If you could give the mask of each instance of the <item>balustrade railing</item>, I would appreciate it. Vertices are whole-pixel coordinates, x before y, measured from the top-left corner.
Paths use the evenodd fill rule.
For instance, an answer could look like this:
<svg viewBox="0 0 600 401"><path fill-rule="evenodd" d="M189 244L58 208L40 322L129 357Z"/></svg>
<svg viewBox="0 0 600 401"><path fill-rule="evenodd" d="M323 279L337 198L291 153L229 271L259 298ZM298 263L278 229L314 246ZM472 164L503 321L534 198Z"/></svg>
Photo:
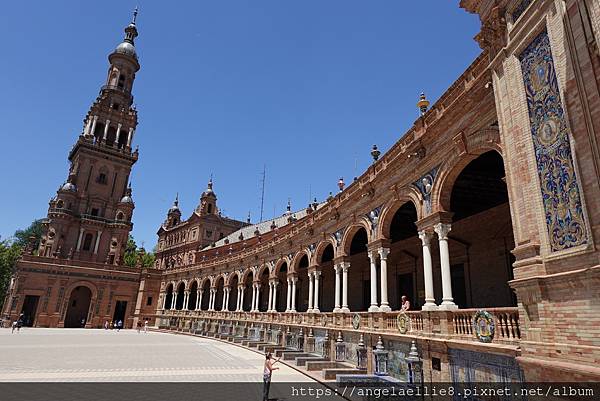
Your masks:
<svg viewBox="0 0 600 401"><path fill-rule="evenodd" d="M310 313L288 312L254 312L163 310L160 314L165 318L175 319L179 328L184 328L180 322L185 319L209 319L208 321L218 320L230 325L242 322L247 325L257 323L261 325L266 324L285 325L312 328L322 328L349 331L367 332L369 331L400 335L420 336L424 337L446 335L451 338L469 341L478 341L475 317L480 309L460 309L452 311L444 311L445 315L440 315L435 312L413 311L401 312L397 311L372 313L368 312L334 313L330 312ZM518 308L513 307L485 309L493 321L494 335L490 342L506 344L517 344L521 337ZM431 328L442 318L448 319L447 332L441 333Z"/></svg>

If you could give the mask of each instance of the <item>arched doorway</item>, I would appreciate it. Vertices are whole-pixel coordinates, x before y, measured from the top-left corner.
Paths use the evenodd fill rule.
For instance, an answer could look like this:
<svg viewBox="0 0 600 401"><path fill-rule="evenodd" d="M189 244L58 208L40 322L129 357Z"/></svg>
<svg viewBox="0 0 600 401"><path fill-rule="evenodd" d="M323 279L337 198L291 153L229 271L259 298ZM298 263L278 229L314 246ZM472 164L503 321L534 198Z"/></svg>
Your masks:
<svg viewBox="0 0 600 401"><path fill-rule="evenodd" d="M350 265L348 273L348 294L349 309L352 311L367 311L370 305L370 262L367 251L368 237L367 231L364 227L360 227L354 234L351 241L349 249Z"/></svg>
<svg viewBox="0 0 600 401"><path fill-rule="evenodd" d="M244 289L243 304L242 306L244 311L249 311L252 309L253 289L253 273L250 271L247 275L244 280Z"/></svg>
<svg viewBox="0 0 600 401"><path fill-rule="evenodd" d="M185 284L182 282L178 285L177 290L175 308L177 310L182 310L183 308L184 300Z"/></svg>
<svg viewBox="0 0 600 401"><path fill-rule="evenodd" d="M64 324L64 328L79 328L84 327L88 317L88 314L92 296L91 290L85 286L77 286L72 291L70 295Z"/></svg>
<svg viewBox="0 0 600 401"><path fill-rule="evenodd" d="M229 285L230 290L229 296L228 303L225 308L227 310L233 310L233 311L237 310L238 302L238 276L239 275L235 274L230 278Z"/></svg>
<svg viewBox="0 0 600 401"><path fill-rule="evenodd" d="M268 310L269 296L269 269L265 268L262 273L260 277L260 288L259 307L259 311L264 312Z"/></svg>
<svg viewBox="0 0 600 401"><path fill-rule="evenodd" d="M191 286L189 295L188 304L188 310L195 310L196 308L197 298L198 288L198 284L196 280L194 280Z"/></svg>
<svg viewBox="0 0 600 401"><path fill-rule="evenodd" d="M277 290L276 307L275 309L279 312L285 312L287 305L287 292L288 294L287 277L288 267L286 262L281 264L277 273L278 283Z"/></svg>
<svg viewBox="0 0 600 401"><path fill-rule="evenodd" d="M223 306L224 296L224 279L221 275L217 280L216 285L216 289L214 307L215 310L218 311L222 310Z"/></svg>
<svg viewBox="0 0 600 401"><path fill-rule="evenodd" d="M415 205L410 201L401 205L392 216L389 228L389 233L385 233L390 241L390 252L387 258L387 269L388 297L389 305L392 310L398 310L401 306L401 296L407 296L413 310L424 303L424 284L421 278L423 274L421 241L418 236L416 224L418 217Z"/></svg>
<svg viewBox="0 0 600 401"><path fill-rule="evenodd" d="M200 308L202 310L208 310L209 308L210 296L210 280L206 279L205 279L203 283L202 290L202 296Z"/></svg>
<svg viewBox="0 0 600 401"><path fill-rule="evenodd" d="M322 253L319 260L316 261L321 271L319 293L319 308L321 312L332 312L335 306L335 271L333 267L334 251L333 245L330 242L325 248Z"/></svg>
<svg viewBox="0 0 600 401"><path fill-rule="evenodd" d="M450 256L452 290L454 302L461 308L516 306L516 298L507 283L513 278L512 265L514 258L510 251L514 248L514 241L503 160L497 151L489 151L472 160L461 172L453 183L450 200L450 209L453 213L451 230L448 236Z"/></svg>
<svg viewBox="0 0 600 401"><path fill-rule="evenodd" d="M170 310L171 308L173 296L173 284L171 283L167 286L167 290L165 298L164 309L166 310Z"/></svg>
<svg viewBox="0 0 600 401"><path fill-rule="evenodd" d="M296 310L299 312L306 312L308 309L309 285L309 281L308 272L309 261L308 257L305 253L300 259L295 269L297 273L296 296Z"/></svg>

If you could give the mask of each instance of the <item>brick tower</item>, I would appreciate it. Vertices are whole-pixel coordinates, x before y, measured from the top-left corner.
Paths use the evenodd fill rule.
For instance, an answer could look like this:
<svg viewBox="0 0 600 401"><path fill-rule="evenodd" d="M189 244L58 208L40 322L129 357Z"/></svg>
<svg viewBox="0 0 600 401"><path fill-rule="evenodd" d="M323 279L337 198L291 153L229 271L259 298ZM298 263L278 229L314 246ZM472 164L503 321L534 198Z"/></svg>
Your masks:
<svg viewBox="0 0 600 401"><path fill-rule="evenodd" d="M39 256L65 258L83 261L112 264L121 264L129 233L132 228L132 215L134 207L129 180L130 171L138 156L137 149L132 151L132 143L137 121L137 112L133 104L132 90L136 72L140 67L133 42L138 35L136 24L137 9L132 21L125 29L125 38L108 57L110 63L105 84L85 117L82 131L69 154L70 167L67 182L62 185L50 202L44 235L40 241Z"/></svg>

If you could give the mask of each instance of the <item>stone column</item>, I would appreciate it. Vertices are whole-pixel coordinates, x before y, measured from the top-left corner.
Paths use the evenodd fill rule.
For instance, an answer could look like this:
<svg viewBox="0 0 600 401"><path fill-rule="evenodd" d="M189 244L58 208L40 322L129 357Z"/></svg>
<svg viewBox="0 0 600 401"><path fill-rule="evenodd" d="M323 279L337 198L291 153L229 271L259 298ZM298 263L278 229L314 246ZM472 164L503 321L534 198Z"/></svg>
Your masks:
<svg viewBox="0 0 600 401"><path fill-rule="evenodd" d="M77 243L76 250L79 251L80 251L82 239L84 231L84 228L80 228L80 230Z"/></svg>
<svg viewBox="0 0 600 401"><path fill-rule="evenodd" d="M120 123L119 122L117 129L117 131L115 140L115 144L118 148L118 145L120 138L122 124Z"/></svg>
<svg viewBox="0 0 600 401"><path fill-rule="evenodd" d="M94 249L94 254L97 254L101 236L102 234L102 230L98 230L97 234L96 241Z"/></svg>
<svg viewBox="0 0 600 401"><path fill-rule="evenodd" d="M163 300L163 305L162 309L165 310L167 306L166 304L167 302L167 297L168 293L165 292L165 294Z"/></svg>
<svg viewBox="0 0 600 401"><path fill-rule="evenodd" d="M91 126L92 122L92 118L88 118L86 122L86 124L84 130L84 136L89 136Z"/></svg>
<svg viewBox="0 0 600 401"><path fill-rule="evenodd" d="M103 137L103 141L106 142L107 140L107 135L110 123L110 120L106 120L106 124L104 130Z"/></svg>
<svg viewBox="0 0 600 401"><path fill-rule="evenodd" d="M98 118L98 117L96 114L93 118L92 124L90 132L93 136L95 131L95 130Z"/></svg>
<svg viewBox="0 0 600 401"><path fill-rule="evenodd" d="M336 264L334 267L335 273L335 306L333 312L336 313L340 312L341 303L340 299L341 295L340 286L341 288L341 282L340 278L342 269L340 264Z"/></svg>
<svg viewBox="0 0 600 401"><path fill-rule="evenodd" d="M424 276L425 298L425 303L422 308L424 310L433 310L437 309L437 305L435 304L433 280L432 261L430 249L430 245L431 233L424 231L420 231L418 234L422 242L423 252Z"/></svg>
<svg viewBox="0 0 600 401"><path fill-rule="evenodd" d="M225 287L224 290L224 297L221 311L228 311L229 309L229 303L230 287Z"/></svg>
<svg viewBox="0 0 600 401"><path fill-rule="evenodd" d="M177 292L174 291L173 294L171 302L171 310L175 310L175 308L177 297Z"/></svg>
<svg viewBox="0 0 600 401"><path fill-rule="evenodd" d="M318 271L318 270L313 273L315 282L314 289L314 299L313 312L320 313L319 304L319 292L321 271Z"/></svg>
<svg viewBox="0 0 600 401"><path fill-rule="evenodd" d="M378 251L380 256L381 266L380 265L381 287L381 300L380 311L385 312L391 311L388 300L388 288L387 265L387 257L390 251L390 248L380 248Z"/></svg>
<svg viewBox="0 0 600 401"><path fill-rule="evenodd" d="M269 282L268 281L269 288L268 305L267 312L269 312L273 309L271 308L273 297L273 283Z"/></svg>
<svg viewBox="0 0 600 401"><path fill-rule="evenodd" d="M379 310L377 299L377 278L376 259L376 255L373 251L369 251L368 254L370 261L370 281L371 303L368 309L369 312L378 312Z"/></svg>
<svg viewBox="0 0 600 401"><path fill-rule="evenodd" d="M273 282L273 296L272 307L272 311L277 311L277 296L278 292L279 282Z"/></svg>
<svg viewBox="0 0 600 401"><path fill-rule="evenodd" d="M286 305L286 312L290 312L291 306L291 280L288 276L287 281L287 291L286 296L287 294Z"/></svg>
<svg viewBox="0 0 600 401"><path fill-rule="evenodd" d="M189 310L189 304L188 306L189 296L189 291L186 290L184 293L184 299L182 309L185 310Z"/></svg>
<svg viewBox="0 0 600 401"><path fill-rule="evenodd" d="M312 272L308 272L309 284L308 304L307 312L312 312L313 310L313 296L314 292L313 281L313 276Z"/></svg>
<svg viewBox="0 0 600 401"><path fill-rule="evenodd" d="M343 276L341 277L343 278L342 283L343 283L342 290L342 305L341 312L345 313L350 312L348 304L348 270L350 266L350 262L344 262L341 264Z"/></svg>
<svg viewBox="0 0 600 401"><path fill-rule="evenodd" d="M134 129L133 128L129 128L128 136L127 141L127 146L130 147L131 147L132 142L134 133Z"/></svg>
<svg viewBox="0 0 600 401"><path fill-rule="evenodd" d="M240 311L244 311L244 302L245 290L245 286L241 286L240 289L240 294L241 292L240 299Z"/></svg>
<svg viewBox="0 0 600 401"><path fill-rule="evenodd" d="M291 282L292 280L292 285L291 304L291 312L296 312L296 285L297 279L296 277L292 277Z"/></svg>
<svg viewBox="0 0 600 401"><path fill-rule="evenodd" d="M202 300L203 290L198 290L197 292L196 309L197 310L201 310Z"/></svg>
<svg viewBox="0 0 600 401"><path fill-rule="evenodd" d="M259 311L259 307L258 307L260 299L260 284L255 284L255 292L254 307L254 311L257 312Z"/></svg>
<svg viewBox="0 0 600 401"><path fill-rule="evenodd" d="M442 302L439 309L447 310L458 309L457 305L453 302L452 290L451 275L449 256L448 238L447 235L451 228L450 224L439 223L434 226L434 229L438 236L439 244L441 268L442 288Z"/></svg>
<svg viewBox="0 0 600 401"><path fill-rule="evenodd" d="M213 311L214 309L214 289L212 288L210 288L209 308L208 309L209 311Z"/></svg>

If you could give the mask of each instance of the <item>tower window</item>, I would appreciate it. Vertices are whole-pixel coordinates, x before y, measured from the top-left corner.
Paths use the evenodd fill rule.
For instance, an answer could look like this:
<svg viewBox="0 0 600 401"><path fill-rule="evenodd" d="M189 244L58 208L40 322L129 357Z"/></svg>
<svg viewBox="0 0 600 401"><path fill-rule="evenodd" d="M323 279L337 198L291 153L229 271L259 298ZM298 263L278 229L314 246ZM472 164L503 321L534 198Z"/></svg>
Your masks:
<svg viewBox="0 0 600 401"><path fill-rule="evenodd" d="M208 204L207 209L207 213L210 214L212 213L212 204Z"/></svg>
<svg viewBox="0 0 600 401"><path fill-rule="evenodd" d="M124 220L124 214L121 212L120 211L117 215L117 220Z"/></svg>
<svg viewBox="0 0 600 401"><path fill-rule="evenodd" d="M93 239L93 235L90 233L89 233L85 235L83 245L83 250L85 251L89 251L91 248L92 241Z"/></svg>
<svg viewBox="0 0 600 401"><path fill-rule="evenodd" d="M92 208L91 213L92 216L98 216L99 214L99 209L97 208Z"/></svg>
<svg viewBox="0 0 600 401"><path fill-rule="evenodd" d="M104 173L100 173L97 178L97 182L100 184L106 185L107 183L107 175Z"/></svg>

